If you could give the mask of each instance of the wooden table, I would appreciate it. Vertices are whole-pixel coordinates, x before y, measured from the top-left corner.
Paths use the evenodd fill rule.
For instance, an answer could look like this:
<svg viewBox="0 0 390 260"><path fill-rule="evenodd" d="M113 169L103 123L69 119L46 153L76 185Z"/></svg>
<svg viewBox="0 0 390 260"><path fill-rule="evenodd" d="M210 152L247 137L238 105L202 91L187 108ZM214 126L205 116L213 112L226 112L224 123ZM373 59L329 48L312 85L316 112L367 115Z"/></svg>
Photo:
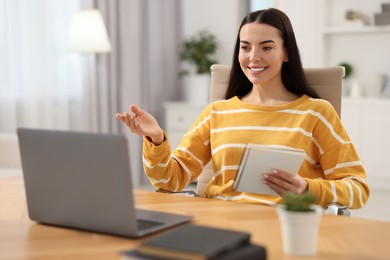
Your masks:
<svg viewBox="0 0 390 260"><path fill-rule="evenodd" d="M377 221L339 216L323 216L320 228L319 247L318 254L314 257L299 257L287 256L283 254L279 222L275 211L272 207L189 197L136 190L136 204L140 208L195 215L192 223L246 231L252 234L251 242L266 246L269 260L285 259L390 259L390 222ZM61 228L37 224L29 220L26 205L23 180L19 177L0 180L0 259L120 259L120 251L130 249L139 244L143 240L138 240Z"/></svg>

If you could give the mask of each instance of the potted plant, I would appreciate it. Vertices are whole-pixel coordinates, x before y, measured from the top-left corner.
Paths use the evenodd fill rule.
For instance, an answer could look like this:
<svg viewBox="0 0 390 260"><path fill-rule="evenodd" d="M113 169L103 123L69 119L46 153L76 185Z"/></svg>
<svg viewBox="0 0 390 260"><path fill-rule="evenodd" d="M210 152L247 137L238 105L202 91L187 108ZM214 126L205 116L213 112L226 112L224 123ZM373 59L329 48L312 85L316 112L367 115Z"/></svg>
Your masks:
<svg viewBox="0 0 390 260"><path fill-rule="evenodd" d="M181 75L187 75L187 92L186 90L187 100L191 103L201 104L203 105L208 103L209 99L210 69L211 65L217 63L217 61L214 57L218 47L218 43L215 35L206 30L200 30L198 33L183 41L180 52L179 57L181 61L185 61L189 67L189 69L182 71Z"/></svg>
<svg viewBox="0 0 390 260"><path fill-rule="evenodd" d="M277 207L277 211L281 226L284 252L289 255L315 255L317 251L317 240L320 222L323 210L322 206L315 205L316 199L313 194L307 192L297 195L290 192L283 195L282 203Z"/></svg>
<svg viewBox="0 0 390 260"><path fill-rule="evenodd" d="M358 98L362 96L363 95L363 91L361 85L357 79L356 78L352 78L351 75L352 75L354 70L351 64L350 64L346 62L343 62L338 65L344 67L345 72L344 75L343 84L344 94L349 96L353 98Z"/></svg>
<svg viewBox="0 0 390 260"><path fill-rule="evenodd" d="M352 65L346 62L343 62L338 65L344 67L345 72L344 74L344 78L347 79L350 77L353 71L353 69Z"/></svg>
<svg viewBox="0 0 390 260"><path fill-rule="evenodd" d="M350 63L346 62L342 62L337 65L344 67L343 87L343 95L347 96L356 97L360 97L362 94L362 90L360 85L358 81L357 80L352 78L351 75L352 75L354 70L352 65Z"/></svg>

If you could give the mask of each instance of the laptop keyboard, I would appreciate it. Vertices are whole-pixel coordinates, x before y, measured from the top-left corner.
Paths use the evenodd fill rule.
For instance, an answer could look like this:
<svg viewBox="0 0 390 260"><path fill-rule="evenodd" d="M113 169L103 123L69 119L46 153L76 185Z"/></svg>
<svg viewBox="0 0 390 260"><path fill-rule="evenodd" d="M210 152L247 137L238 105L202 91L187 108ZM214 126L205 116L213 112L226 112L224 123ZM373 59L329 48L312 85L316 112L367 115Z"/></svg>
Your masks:
<svg viewBox="0 0 390 260"><path fill-rule="evenodd" d="M163 223L161 222L154 221L142 219L137 219L137 224L138 230L143 230L151 228L157 226L163 225Z"/></svg>

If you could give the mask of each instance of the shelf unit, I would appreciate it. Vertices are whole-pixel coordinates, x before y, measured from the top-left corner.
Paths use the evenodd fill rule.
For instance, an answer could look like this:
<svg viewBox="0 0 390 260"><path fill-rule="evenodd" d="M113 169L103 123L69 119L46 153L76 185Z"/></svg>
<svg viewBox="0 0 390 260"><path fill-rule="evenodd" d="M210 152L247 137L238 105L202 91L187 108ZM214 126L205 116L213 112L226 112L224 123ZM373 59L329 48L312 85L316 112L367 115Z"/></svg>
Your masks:
<svg viewBox="0 0 390 260"><path fill-rule="evenodd" d="M390 26L377 26L373 25L373 21L374 13L381 12L381 0L361 1L363 0L320 0L319 14L320 20L319 26L321 51L320 60L320 66L331 66L336 65L342 62L347 62L351 64L354 70L351 77L358 81L362 88L364 96L371 97L375 97L379 95L378 88L378 79L379 75L386 75L390 78L390 53L389 49L390 43ZM355 10L364 13L368 20L370 25L347 24L343 21L346 10Z"/></svg>
<svg viewBox="0 0 390 260"><path fill-rule="evenodd" d="M370 25L372 26L350 26L330 27L324 27L322 31L323 35L333 35L342 34L340 35L347 34L360 34L381 33L390 33L390 26L374 26Z"/></svg>
<svg viewBox="0 0 390 260"><path fill-rule="evenodd" d="M321 66L337 65L341 62L347 62L351 64L354 70L352 77L359 81L363 89L365 95L361 98L356 99L343 97L341 118L346 129L357 149L367 173L367 180L372 190L388 190L390 186L390 179L388 174L390 167L387 162L388 158L388 148L390 144L390 139L388 134L390 130L390 99L379 97L378 75L387 75L390 79L390 26L373 26L374 13L380 12L382 0L320 0L320 16L321 59ZM355 10L363 13L368 17L369 25L345 24L344 15L347 10Z"/></svg>

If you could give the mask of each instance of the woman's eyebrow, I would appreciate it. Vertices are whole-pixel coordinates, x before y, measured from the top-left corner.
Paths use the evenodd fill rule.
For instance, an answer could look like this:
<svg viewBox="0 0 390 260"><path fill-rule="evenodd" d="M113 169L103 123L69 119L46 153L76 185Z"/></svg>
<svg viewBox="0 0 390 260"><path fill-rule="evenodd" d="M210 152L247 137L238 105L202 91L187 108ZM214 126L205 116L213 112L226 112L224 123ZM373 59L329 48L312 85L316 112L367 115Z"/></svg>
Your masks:
<svg viewBox="0 0 390 260"><path fill-rule="evenodd" d="M275 43L275 41L271 40L267 40L260 42L259 45L265 44L268 43ZM249 44L251 43L249 42L244 40L240 40L240 43Z"/></svg>
<svg viewBox="0 0 390 260"><path fill-rule="evenodd" d="M275 43L275 41L271 40L266 40L259 43L261 45L262 44L271 43Z"/></svg>
<svg viewBox="0 0 390 260"><path fill-rule="evenodd" d="M248 41L240 40L240 43L249 44L250 44Z"/></svg>

